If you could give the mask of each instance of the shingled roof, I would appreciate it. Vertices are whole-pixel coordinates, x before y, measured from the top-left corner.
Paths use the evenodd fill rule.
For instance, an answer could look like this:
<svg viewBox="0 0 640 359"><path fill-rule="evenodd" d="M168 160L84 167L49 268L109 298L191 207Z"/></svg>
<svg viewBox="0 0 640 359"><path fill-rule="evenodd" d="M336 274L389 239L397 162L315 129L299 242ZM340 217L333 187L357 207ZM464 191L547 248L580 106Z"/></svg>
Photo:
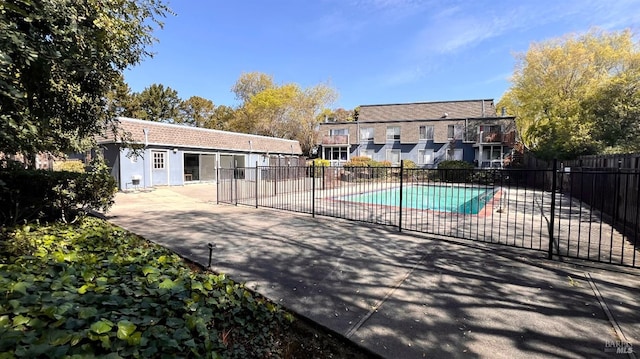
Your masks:
<svg viewBox="0 0 640 359"><path fill-rule="evenodd" d="M182 125L170 124L129 118L119 117L119 128L130 134L132 142L151 145L184 147L214 149L232 151L267 153L275 153L301 155L302 151L298 141L271 137L199 128ZM112 135L100 138L97 143L116 143L121 142ZM147 138L145 139L144 129L148 130Z"/></svg>
<svg viewBox="0 0 640 359"><path fill-rule="evenodd" d="M429 102L397 104L366 105L360 106L358 118L358 122L385 121L426 120L441 119L462 119L492 117L496 117L496 111L493 99L485 99L483 100L447 101L437 102Z"/></svg>

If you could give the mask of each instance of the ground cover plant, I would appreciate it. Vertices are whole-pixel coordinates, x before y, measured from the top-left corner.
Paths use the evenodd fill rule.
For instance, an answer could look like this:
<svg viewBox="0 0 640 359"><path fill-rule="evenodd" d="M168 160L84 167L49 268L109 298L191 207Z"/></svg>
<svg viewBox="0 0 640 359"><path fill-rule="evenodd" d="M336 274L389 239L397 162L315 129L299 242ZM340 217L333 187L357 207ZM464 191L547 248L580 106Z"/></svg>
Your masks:
<svg viewBox="0 0 640 359"><path fill-rule="evenodd" d="M74 224L55 223L48 225L30 224L1 230L0 235L0 358L40 357L57 358L78 358L98 356L112 358L126 357L261 358L367 358L375 355L307 320L296 318L261 296L246 289L223 274L213 274L142 238L95 218L85 218Z"/></svg>
<svg viewBox="0 0 640 359"><path fill-rule="evenodd" d="M257 296L224 275L192 271L181 258L165 249L98 219L88 218L75 226L60 224L45 226L24 225L3 236L0 258L0 357L80 357L99 355L114 357L262 357L279 356L282 331L291 317L269 301Z"/></svg>

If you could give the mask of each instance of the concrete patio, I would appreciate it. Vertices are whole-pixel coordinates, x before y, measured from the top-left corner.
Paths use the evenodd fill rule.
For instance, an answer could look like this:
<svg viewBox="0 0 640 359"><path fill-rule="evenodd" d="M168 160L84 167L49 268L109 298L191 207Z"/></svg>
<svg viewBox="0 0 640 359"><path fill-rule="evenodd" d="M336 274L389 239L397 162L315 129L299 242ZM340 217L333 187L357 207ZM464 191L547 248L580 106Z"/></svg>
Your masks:
<svg viewBox="0 0 640 359"><path fill-rule="evenodd" d="M640 274L638 270L580 262L571 263L547 260L544 253L491 244L409 233L398 233L395 228L250 207L215 204L216 185L201 184L157 189L148 192L117 193L116 203L107 216L110 221L171 249L196 262L208 265L208 243L215 243L212 270L225 273L289 309L313 320L387 358L460 357L506 358L534 358L553 357L572 358L625 357L615 353L617 344L629 342L634 350L640 349Z"/></svg>

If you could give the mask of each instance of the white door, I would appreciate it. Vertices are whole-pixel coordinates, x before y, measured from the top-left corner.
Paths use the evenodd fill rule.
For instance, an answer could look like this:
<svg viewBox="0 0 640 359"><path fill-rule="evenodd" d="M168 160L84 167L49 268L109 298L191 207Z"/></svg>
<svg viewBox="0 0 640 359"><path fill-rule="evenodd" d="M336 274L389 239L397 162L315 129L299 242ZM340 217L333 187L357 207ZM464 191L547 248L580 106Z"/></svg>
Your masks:
<svg viewBox="0 0 640 359"><path fill-rule="evenodd" d="M151 151L152 181L152 186L161 185L169 185L168 176L168 157L166 151Z"/></svg>

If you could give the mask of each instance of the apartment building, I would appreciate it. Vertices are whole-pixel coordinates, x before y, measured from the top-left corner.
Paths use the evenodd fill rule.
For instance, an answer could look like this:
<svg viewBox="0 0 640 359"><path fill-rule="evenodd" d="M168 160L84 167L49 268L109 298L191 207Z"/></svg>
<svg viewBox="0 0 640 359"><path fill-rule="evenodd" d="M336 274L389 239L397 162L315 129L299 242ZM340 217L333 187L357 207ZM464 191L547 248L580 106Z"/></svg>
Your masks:
<svg viewBox="0 0 640 359"><path fill-rule="evenodd" d="M511 152L517 136L514 117L497 114L493 99L474 100L412 103L400 104L366 105L360 106L357 120L349 122L335 122L328 120L320 124L318 141L320 158L330 160L332 165L342 165L355 156L366 156L378 161L388 161L397 166L401 160L410 160L424 168L435 168L439 162L446 160L461 160L473 163L479 168L502 167L505 159Z"/></svg>

